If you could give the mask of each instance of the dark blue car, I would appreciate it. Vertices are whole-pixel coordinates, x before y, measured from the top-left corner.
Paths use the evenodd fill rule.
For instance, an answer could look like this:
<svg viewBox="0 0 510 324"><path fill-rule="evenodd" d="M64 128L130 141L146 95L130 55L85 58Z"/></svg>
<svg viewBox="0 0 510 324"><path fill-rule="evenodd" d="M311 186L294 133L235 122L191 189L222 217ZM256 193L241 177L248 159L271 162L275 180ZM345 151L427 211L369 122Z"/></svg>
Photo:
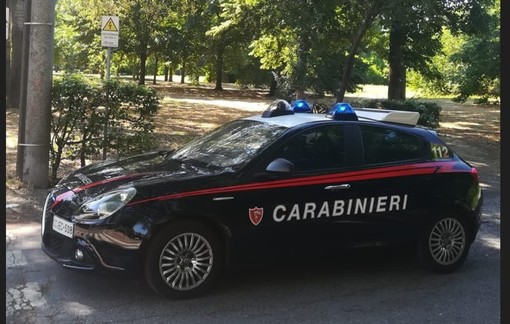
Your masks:
<svg viewBox="0 0 510 324"><path fill-rule="evenodd" d="M424 266L437 272L449 272L458 268L464 261L479 229L482 199L477 170L451 150L434 131L416 126L419 113L374 109L353 109L346 103L336 104L328 114L311 113L300 104L295 112L287 102L281 100L273 103L263 114L233 121L175 151L161 151L93 164L77 170L60 181L47 197L42 220L42 249L65 268L98 272L104 271L128 273L144 276L153 289L172 298L186 298L200 295L210 288L226 265L248 258L296 254L309 255L315 251L327 251L342 247L399 245L415 246L419 259Z"/></svg>

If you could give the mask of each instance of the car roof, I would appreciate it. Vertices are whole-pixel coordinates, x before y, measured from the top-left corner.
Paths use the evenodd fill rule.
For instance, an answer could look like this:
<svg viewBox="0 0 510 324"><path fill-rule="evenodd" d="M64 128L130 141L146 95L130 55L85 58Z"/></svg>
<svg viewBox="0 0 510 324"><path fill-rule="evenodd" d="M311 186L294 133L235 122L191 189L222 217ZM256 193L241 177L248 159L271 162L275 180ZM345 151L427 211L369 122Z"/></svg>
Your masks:
<svg viewBox="0 0 510 324"><path fill-rule="evenodd" d="M420 116L418 112L414 112L391 110L368 108L356 108L354 109L359 121L372 122L387 122L395 124L399 124L409 126L416 126L417 123ZM291 128L302 124L323 121L332 120L325 115L327 114L307 113L296 113L289 115L278 116L272 117L262 117L262 115L256 115L243 118L247 120L250 120Z"/></svg>
<svg viewBox="0 0 510 324"><path fill-rule="evenodd" d="M256 121L264 123L271 124L284 127L289 128L302 124L307 123L327 120L325 114L305 113L295 113L297 114L288 115L273 117L263 117L259 115L250 116L243 119Z"/></svg>

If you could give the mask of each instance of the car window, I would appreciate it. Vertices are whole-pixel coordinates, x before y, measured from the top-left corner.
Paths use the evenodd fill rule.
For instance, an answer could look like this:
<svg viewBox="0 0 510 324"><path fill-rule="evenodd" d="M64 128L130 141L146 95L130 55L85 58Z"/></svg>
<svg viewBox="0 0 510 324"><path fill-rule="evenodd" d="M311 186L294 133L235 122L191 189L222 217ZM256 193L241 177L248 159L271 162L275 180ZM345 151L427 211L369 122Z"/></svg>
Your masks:
<svg viewBox="0 0 510 324"><path fill-rule="evenodd" d="M307 130L291 138L277 153L278 157L287 159L293 163L295 171L310 171L336 168L340 168L345 165L344 148L344 138L343 127L339 125L327 125Z"/></svg>
<svg viewBox="0 0 510 324"><path fill-rule="evenodd" d="M380 127L360 126L362 137L365 164L374 164L410 160L421 158L424 156L423 145L422 140L417 136L393 129Z"/></svg>
<svg viewBox="0 0 510 324"><path fill-rule="evenodd" d="M236 120L225 125L189 143L170 156L171 159L186 161L210 167L226 168L228 167L237 168L247 163L266 147L287 130L287 128L257 121L243 120Z"/></svg>

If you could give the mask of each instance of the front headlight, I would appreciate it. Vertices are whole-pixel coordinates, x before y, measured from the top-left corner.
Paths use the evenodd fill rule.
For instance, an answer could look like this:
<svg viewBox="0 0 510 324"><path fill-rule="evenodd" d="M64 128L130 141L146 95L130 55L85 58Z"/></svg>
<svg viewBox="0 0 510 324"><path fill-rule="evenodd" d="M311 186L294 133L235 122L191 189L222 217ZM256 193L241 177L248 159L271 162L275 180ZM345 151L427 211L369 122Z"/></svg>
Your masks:
<svg viewBox="0 0 510 324"><path fill-rule="evenodd" d="M97 221L108 217L117 211L125 205L136 195L136 188L127 188L125 189L112 191L101 195L83 204L74 214L72 218L74 222L85 224L95 223Z"/></svg>

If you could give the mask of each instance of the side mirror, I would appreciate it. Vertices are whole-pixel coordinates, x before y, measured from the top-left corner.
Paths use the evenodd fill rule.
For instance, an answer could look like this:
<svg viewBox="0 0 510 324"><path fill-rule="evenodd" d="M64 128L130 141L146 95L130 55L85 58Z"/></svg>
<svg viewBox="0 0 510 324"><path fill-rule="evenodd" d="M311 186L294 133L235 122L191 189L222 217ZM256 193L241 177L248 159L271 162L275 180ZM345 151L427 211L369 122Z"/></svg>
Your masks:
<svg viewBox="0 0 510 324"><path fill-rule="evenodd" d="M294 168L294 167L293 163L285 159L281 158L277 158L270 163L269 164L266 168L266 171L271 172L277 172L281 173L282 172L287 173L291 172Z"/></svg>

